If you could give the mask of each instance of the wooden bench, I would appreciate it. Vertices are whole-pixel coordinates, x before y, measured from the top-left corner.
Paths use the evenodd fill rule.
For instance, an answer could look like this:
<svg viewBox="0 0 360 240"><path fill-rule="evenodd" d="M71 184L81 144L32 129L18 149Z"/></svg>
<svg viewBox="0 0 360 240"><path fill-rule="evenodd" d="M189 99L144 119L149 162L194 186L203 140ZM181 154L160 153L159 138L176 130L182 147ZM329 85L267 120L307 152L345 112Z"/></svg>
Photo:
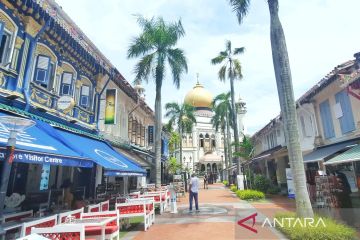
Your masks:
<svg viewBox="0 0 360 240"><path fill-rule="evenodd" d="M23 237L27 236L27 235L31 234L32 227L33 228L46 228L55 226L57 223L57 215L53 215L51 216L45 217L35 220L23 223L21 228L21 232L20 236Z"/></svg>

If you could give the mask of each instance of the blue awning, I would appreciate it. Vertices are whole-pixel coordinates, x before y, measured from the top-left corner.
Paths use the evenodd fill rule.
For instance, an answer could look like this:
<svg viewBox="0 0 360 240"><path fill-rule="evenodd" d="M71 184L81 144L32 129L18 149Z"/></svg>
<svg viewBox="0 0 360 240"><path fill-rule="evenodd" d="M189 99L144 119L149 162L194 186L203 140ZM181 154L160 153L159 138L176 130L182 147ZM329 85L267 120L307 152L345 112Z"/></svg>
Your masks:
<svg viewBox="0 0 360 240"><path fill-rule="evenodd" d="M42 130L39 124L47 124L40 122L35 123L37 124L18 134L16 143L14 159L15 162L20 162L38 164L44 164L79 167L92 167L93 163L90 159L80 156L79 154L67 147L59 141L50 136ZM0 160L4 160L6 153L6 146L9 135L9 130L0 123ZM6 116L7 114L0 112L0 116Z"/></svg>
<svg viewBox="0 0 360 240"><path fill-rule="evenodd" d="M44 130L49 134L60 141L68 147L82 156L89 158L106 169L104 175L109 176L142 176L146 175L146 171L126 157L112 148L112 147L105 142L83 136L77 135L77 134L54 128L45 125Z"/></svg>
<svg viewBox="0 0 360 240"><path fill-rule="evenodd" d="M337 153L347 150L356 145L359 140L349 140L351 141L346 141L329 145L321 147L320 147L309 153L304 156L303 157L304 163L316 162L321 161L325 161L330 158Z"/></svg>

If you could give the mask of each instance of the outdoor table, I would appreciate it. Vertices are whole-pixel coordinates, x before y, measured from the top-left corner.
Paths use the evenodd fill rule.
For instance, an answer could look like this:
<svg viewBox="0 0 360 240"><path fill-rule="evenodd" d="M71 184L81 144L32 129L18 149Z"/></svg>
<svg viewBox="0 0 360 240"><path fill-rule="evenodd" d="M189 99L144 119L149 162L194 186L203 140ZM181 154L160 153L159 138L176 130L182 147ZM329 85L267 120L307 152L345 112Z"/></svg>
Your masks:
<svg viewBox="0 0 360 240"><path fill-rule="evenodd" d="M92 226L93 227L101 227L101 239L105 239L105 229L107 224L118 219L115 217L105 217L103 218L89 218L79 219L75 219L68 223L60 223L63 224L80 224L85 226L85 227L89 226L88 227Z"/></svg>

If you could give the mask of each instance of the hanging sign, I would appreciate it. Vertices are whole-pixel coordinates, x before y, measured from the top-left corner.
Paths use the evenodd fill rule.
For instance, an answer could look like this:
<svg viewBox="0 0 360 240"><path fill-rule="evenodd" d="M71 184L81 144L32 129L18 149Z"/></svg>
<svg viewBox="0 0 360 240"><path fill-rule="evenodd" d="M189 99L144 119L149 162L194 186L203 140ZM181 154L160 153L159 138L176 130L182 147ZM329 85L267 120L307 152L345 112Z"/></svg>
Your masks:
<svg viewBox="0 0 360 240"><path fill-rule="evenodd" d="M63 96L59 98L57 102L57 108L60 110L68 112L69 111L75 106L75 102L73 98L69 96Z"/></svg>
<svg viewBox="0 0 360 240"><path fill-rule="evenodd" d="M288 197L291 198L295 198L295 193L293 179L292 172L291 168L286 168L287 188L288 186Z"/></svg>
<svg viewBox="0 0 360 240"><path fill-rule="evenodd" d="M154 142L154 126L148 126L148 142L149 144L153 144Z"/></svg>
<svg viewBox="0 0 360 240"><path fill-rule="evenodd" d="M106 97L105 116L105 124L116 124L116 106L117 90L115 89L107 89L106 92Z"/></svg>

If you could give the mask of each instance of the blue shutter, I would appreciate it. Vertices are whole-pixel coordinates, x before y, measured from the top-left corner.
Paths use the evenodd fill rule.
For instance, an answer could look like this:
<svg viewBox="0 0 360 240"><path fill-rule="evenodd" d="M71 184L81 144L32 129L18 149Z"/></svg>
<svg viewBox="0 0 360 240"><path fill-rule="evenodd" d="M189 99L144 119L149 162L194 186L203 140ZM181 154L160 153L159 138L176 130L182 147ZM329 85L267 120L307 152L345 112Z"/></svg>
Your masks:
<svg viewBox="0 0 360 240"><path fill-rule="evenodd" d="M351 105L350 100L348 94L345 89L335 95L336 103L339 103L341 107L343 116L339 118L342 133L344 134L355 130L355 126L353 114Z"/></svg>
<svg viewBox="0 0 360 240"><path fill-rule="evenodd" d="M324 133L324 137L327 139L334 137L335 137L334 127L333 124L331 112L329 103L328 99L320 104L320 111L323 129Z"/></svg>
<svg viewBox="0 0 360 240"><path fill-rule="evenodd" d="M35 68L34 81L43 84L47 85L49 81L49 73L50 61L50 57L39 55L37 58L36 66Z"/></svg>
<svg viewBox="0 0 360 240"><path fill-rule="evenodd" d="M2 39L2 37L4 30L5 23L1 21L0 22L0 39Z"/></svg>

